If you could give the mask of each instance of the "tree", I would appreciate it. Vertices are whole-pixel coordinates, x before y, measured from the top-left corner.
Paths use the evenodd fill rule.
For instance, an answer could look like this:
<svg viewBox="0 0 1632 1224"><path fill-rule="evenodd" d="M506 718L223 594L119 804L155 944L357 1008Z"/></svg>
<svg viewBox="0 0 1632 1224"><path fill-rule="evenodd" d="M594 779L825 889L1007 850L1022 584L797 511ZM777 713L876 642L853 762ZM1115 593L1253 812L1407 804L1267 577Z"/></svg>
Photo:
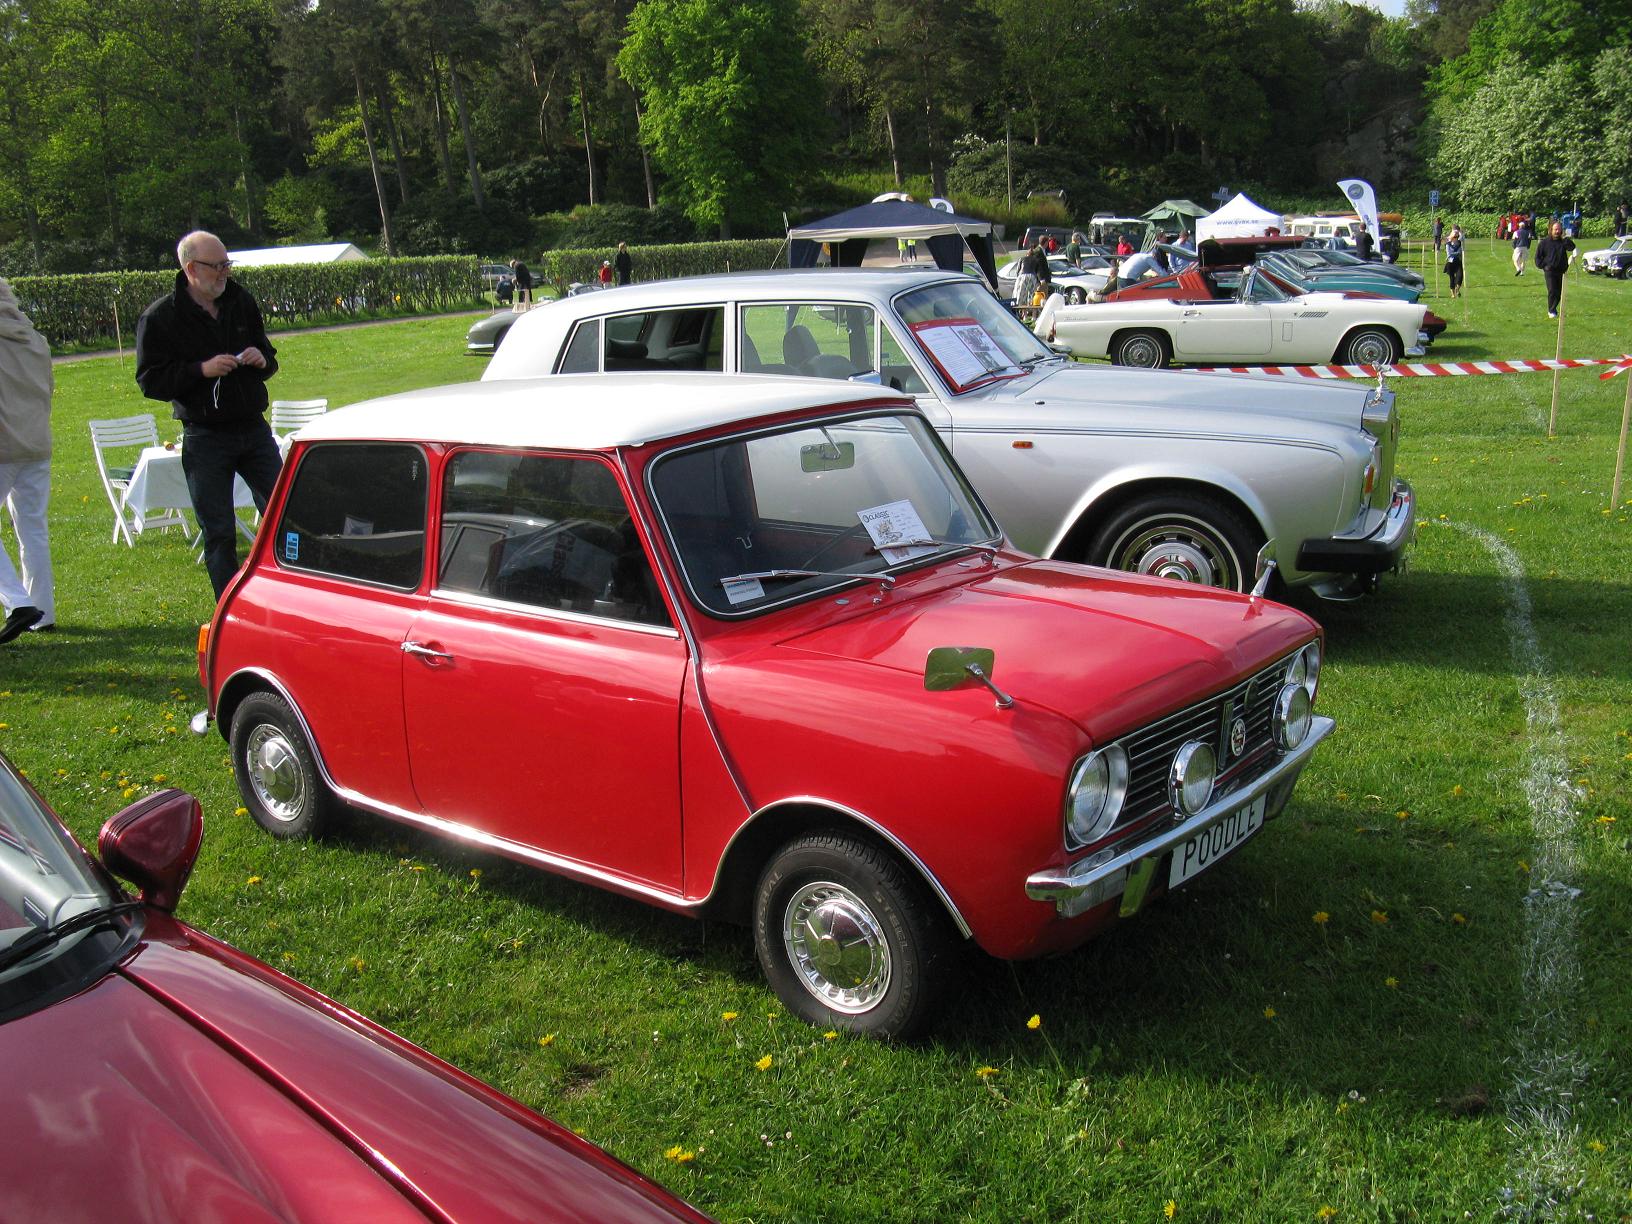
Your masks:
<svg viewBox="0 0 1632 1224"><path fill-rule="evenodd" d="M643 0L632 13L617 67L645 99L641 138L667 176L687 215L700 226L717 226L728 237L733 221L767 221L778 201L786 202L820 150L819 86L805 54L794 0Z"/></svg>

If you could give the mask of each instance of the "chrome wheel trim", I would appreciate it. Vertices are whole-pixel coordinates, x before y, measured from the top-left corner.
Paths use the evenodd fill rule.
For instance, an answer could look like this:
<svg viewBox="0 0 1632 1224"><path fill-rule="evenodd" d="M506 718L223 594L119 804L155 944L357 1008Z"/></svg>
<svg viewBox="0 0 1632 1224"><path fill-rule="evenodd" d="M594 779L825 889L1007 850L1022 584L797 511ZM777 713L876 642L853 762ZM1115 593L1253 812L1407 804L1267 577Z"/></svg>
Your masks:
<svg viewBox="0 0 1632 1224"><path fill-rule="evenodd" d="M1241 565L1232 548L1203 521L1181 515L1162 515L1134 524L1109 551L1109 564L1112 568L1208 586L1239 590Z"/></svg>
<svg viewBox="0 0 1632 1224"><path fill-rule="evenodd" d="M301 818L307 805L307 780L295 747L283 730L275 725L262 723L251 731L245 746L245 764L251 788L262 807L277 821L291 823Z"/></svg>
<svg viewBox="0 0 1632 1224"><path fill-rule="evenodd" d="M1381 332L1367 331L1358 336L1351 344L1349 350L1350 364L1367 365L1389 364L1393 359L1393 344Z"/></svg>
<svg viewBox="0 0 1632 1224"><path fill-rule="evenodd" d="M1165 364L1161 343L1146 333L1129 338L1118 347L1118 354L1121 364L1138 368L1157 368Z"/></svg>
<svg viewBox="0 0 1632 1224"><path fill-rule="evenodd" d="M881 1004L892 982L891 950L880 923L862 899L847 887L832 881L815 881L800 886L785 905L783 920L784 949L804 988L834 1012L857 1016Z"/></svg>

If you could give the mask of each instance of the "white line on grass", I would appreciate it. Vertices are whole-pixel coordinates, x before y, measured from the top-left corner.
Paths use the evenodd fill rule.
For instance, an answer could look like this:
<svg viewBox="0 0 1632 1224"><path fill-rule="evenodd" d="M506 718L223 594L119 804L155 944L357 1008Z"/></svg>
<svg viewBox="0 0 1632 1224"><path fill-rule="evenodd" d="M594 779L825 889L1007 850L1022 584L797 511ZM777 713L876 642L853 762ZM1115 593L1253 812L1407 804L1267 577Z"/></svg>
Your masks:
<svg viewBox="0 0 1632 1224"><path fill-rule="evenodd" d="M1509 378L1505 380L1508 388L1523 407L1528 423L1539 431L1544 432L1547 424L1547 416L1542 410L1539 403L1535 402L1528 393L1528 388L1518 385L1524 381L1518 378Z"/></svg>
<svg viewBox="0 0 1632 1224"><path fill-rule="evenodd" d="M1512 1186L1501 1192L1509 1212L1530 1219L1551 1219L1581 1180L1571 1111L1588 1069L1587 1058L1569 1038L1582 977L1577 952L1579 855L1571 835L1576 794L1569 778L1559 704L1533 622L1531 602L1521 561L1509 545L1481 527L1454 525L1489 550L1505 580L1508 602L1505 620L1525 712L1528 739L1523 784L1534 836L1521 956L1524 1008L1510 1061L1514 1076L1507 1104L1508 1128L1515 1142Z"/></svg>

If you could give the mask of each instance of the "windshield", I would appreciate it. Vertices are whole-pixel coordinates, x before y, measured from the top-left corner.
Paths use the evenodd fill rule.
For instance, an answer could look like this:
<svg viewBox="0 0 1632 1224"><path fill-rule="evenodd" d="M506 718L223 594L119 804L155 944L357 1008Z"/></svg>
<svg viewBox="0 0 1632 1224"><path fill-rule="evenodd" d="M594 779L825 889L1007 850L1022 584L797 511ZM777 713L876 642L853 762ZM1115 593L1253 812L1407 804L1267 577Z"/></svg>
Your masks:
<svg viewBox="0 0 1632 1224"><path fill-rule="evenodd" d="M908 291L895 299L896 308L930 363L942 373L956 394L1002 373L1021 373L1024 365L1057 356L982 285L968 281L946 282ZM967 321L977 326L965 330L960 337L963 349L937 343L956 321ZM964 360L967 347L974 365Z"/></svg>
<svg viewBox="0 0 1632 1224"><path fill-rule="evenodd" d="M37 934L126 899L108 888L91 869L85 855L4 762L0 760L0 963L23 939L39 939ZM92 926L40 944L38 952L0 970L0 1016L15 1010L31 996L61 985L66 973L77 974L83 970L83 955L74 955L87 944L98 945L102 928Z"/></svg>
<svg viewBox="0 0 1632 1224"><path fill-rule="evenodd" d="M735 615L767 610L861 581L871 589L889 587L901 571L959 551L992 548L1001 535L949 460L931 426L914 415L875 415L802 424L778 431L691 447L659 458L652 468L651 489L693 599L712 614Z"/></svg>

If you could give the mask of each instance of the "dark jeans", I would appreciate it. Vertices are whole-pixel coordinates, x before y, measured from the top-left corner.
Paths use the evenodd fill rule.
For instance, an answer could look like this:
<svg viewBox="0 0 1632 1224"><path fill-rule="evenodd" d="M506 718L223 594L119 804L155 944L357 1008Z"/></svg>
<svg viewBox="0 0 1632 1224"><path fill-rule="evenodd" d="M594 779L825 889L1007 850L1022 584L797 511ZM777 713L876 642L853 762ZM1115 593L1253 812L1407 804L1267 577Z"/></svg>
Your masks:
<svg viewBox="0 0 1632 1224"><path fill-rule="evenodd" d="M1545 270L1544 274L1547 288L1548 313L1557 313L1563 289L1564 271Z"/></svg>
<svg viewBox="0 0 1632 1224"><path fill-rule="evenodd" d="M237 538L238 521L234 510L233 483L235 475L244 477L258 511L264 509L282 467L281 456L269 425L263 420L243 429L186 425L183 433L182 462L193 507L203 535L204 560L217 601L238 569Z"/></svg>

